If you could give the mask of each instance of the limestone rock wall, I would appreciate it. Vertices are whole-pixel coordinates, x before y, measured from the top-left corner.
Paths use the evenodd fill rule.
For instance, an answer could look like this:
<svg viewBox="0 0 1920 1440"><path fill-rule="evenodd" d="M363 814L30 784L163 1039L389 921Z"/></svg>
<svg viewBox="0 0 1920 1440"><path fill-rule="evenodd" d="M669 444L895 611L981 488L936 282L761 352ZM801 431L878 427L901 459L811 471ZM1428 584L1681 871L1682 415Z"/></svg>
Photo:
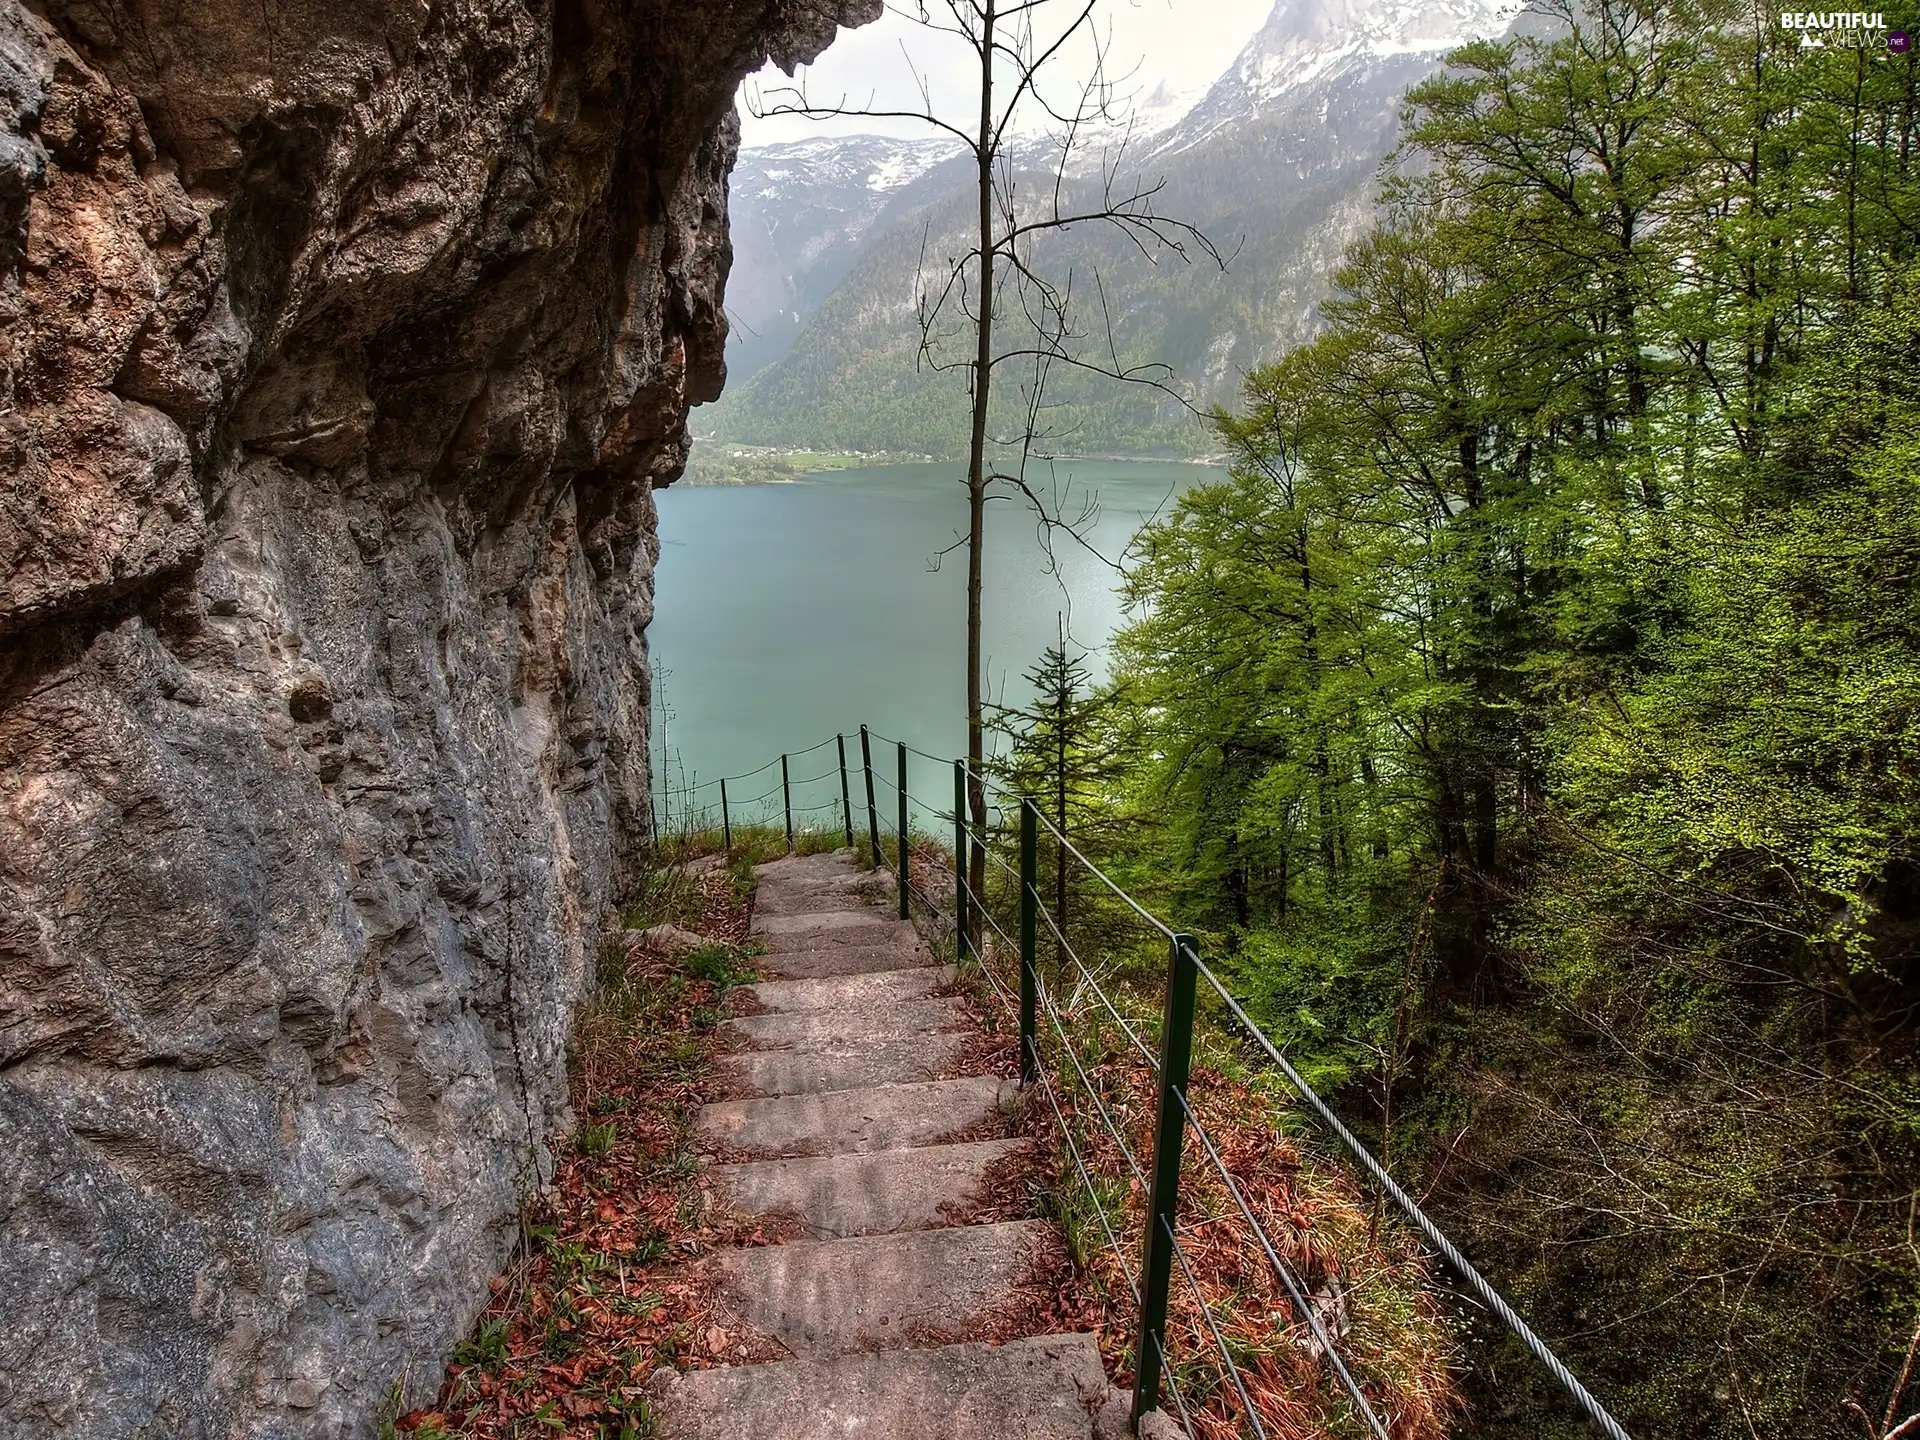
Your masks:
<svg viewBox="0 0 1920 1440"><path fill-rule="evenodd" d="M0 0L0 1436L362 1435L394 1388L418 1398L481 1303L565 1112L564 1049L570 1011L591 982L598 935L648 824L646 627L656 549L651 490L679 474L687 406L719 392L733 86L769 55L789 65L880 10L873 0L193 0Z"/></svg>

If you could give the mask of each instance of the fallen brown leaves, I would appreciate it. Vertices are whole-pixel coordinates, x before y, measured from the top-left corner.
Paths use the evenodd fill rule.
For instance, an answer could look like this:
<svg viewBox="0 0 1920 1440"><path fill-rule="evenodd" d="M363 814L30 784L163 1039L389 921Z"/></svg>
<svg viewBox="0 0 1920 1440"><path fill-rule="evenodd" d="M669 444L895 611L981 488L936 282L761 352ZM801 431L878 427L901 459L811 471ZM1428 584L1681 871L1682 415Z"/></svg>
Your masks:
<svg viewBox="0 0 1920 1440"><path fill-rule="evenodd" d="M709 1070L726 987L746 975L739 957L715 949L672 960L614 936L603 953L599 991L578 1019L571 1100L580 1122L552 1177L523 1219L523 1245L513 1268L495 1280L490 1305L456 1357L433 1407L402 1416L396 1428L420 1436L503 1437L528 1434L634 1440L652 1433L643 1387L660 1364L687 1368L774 1358L781 1349L725 1311L699 1258L718 1245L768 1243L782 1238L765 1225L742 1222L713 1201L694 1161L693 1120ZM691 877L704 936L737 944L748 934L749 908L722 865Z"/></svg>
<svg viewBox="0 0 1920 1440"><path fill-rule="evenodd" d="M1450 1370L1454 1347L1416 1248L1396 1235L1375 1232L1364 1199L1341 1173L1306 1161L1282 1131L1273 1101L1220 1069L1195 1066L1189 1101L1244 1200L1395 1440L1441 1440L1460 1403ZM1176 1230L1192 1283L1175 1260L1167 1329L1169 1359L1196 1440L1226 1440L1253 1432L1213 1331L1218 1332L1267 1435L1277 1440L1323 1440L1329 1434L1364 1433L1304 1314L1295 1304L1204 1147L1190 1127L1185 1149ZM1139 1272L1147 1196L1109 1128L1110 1121L1144 1171L1151 1163L1158 1079L1143 1057L1099 1015L1064 1015L1104 1118L1058 1043L1044 1046L1054 1093L1092 1180L1092 1193L1060 1136L1052 1106L1038 1093L1027 1109L1028 1126L1056 1161L1050 1183L1080 1267L1058 1307L1098 1332L1110 1372L1130 1380L1138 1320L1132 1285Z"/></svg>
<svg viewBox="0 0 1920 1440"><path fill-rule="evenodd" d="M1377 1227L1364 1197L1343 1167L1301 1152L1284 1132L1285 1107L1243 1078L1232 1050L1224 1047L1193 1070L1189 1101L1246 1204L1393 1440L1442 1440L1462 1406L1453 1368L1457 1352L1420 1248L1394 1227ZM1053 1293L1024 1312L1052 1330L1096 1332L1109 1375L1130 1385L1139 1314L1132 1282L1140 1268L1147 1196L1108 1126L1110 1121L1143 1170L1150 1164L1158 1089L1153 1068L1090 996L1061 1014L1086 1080L1066 1058L1057 1029L1040 1017L1044 1070L1092 1185L1074 1162L1044 1086L1027 1090L1019 1127L1035 1144L995 1166L979 1202L948 1217L953 1224L1044 1215L1059 1221L1071 1260L1045 1270ZM1167 1354L1196 1440L1227 1440L1255 1433L1214 1336L1216 1328L1264 1431L1273 1440L1316 1440L1369 1433L1327 1361L1320 1339L1290 1295L1202 1144L1188 1131L1176 1232L1193 1284L1176 1261L1169 1307ZM955 986L981 1018L986 1035L967 1060L997 1074L1017 1074L1017 1027L990 981L970 965ZM934 844L914 846L915 890L943 905L953 893L951 862ZM1018 968L991 935L985 944L1002 992L1013 990ZM1142 996L1132 1013L1157 1010L1157 997Z"/></svg>

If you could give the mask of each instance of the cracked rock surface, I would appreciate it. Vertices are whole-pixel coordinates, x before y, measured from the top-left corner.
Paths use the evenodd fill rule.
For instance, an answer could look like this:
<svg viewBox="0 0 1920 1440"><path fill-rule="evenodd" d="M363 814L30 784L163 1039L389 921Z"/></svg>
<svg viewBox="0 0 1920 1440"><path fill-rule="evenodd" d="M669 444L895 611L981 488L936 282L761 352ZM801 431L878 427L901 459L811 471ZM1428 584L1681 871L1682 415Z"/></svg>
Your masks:
<svg viewBox="0 0 1920 1440"><path fill-rule="evenodd" d="M510 1245L516 1211L565 1115L564 1039L648 820L646 627L657 547L651 491L680 473L687 407L720 391L734 85L769 56L789 67L880 10L878 0L0 0L0 1152L0 1436L365 1435L382 1403L425 1397Z"/></svg>

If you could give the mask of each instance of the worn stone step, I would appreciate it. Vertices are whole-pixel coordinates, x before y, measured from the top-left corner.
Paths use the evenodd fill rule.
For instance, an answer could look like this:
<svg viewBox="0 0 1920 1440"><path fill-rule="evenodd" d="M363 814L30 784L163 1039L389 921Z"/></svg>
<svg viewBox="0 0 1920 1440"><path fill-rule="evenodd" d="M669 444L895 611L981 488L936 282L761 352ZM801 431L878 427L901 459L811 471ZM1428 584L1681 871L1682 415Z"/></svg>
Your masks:
<svg viewBox="0 0 1920 1440"><path fill-rule="evenodd" d="M919 934L910 921L901 921L882 909L820 911L786 915L756 915L750 933L753 938L764 941L770 950L779 952L917 942Z"/></svg>
<svg viewBox="0 0 1920 1440"><path fill-rule="evenodd" d="M1021 1140L994 1140L860 1154L716 1165L707 1172L735 1209L749 1216L791 1216L809 1236L821 1240L941 1227L956 1208L962 1212L978 1200L988 1169L1023 1146Z"/></svg>
<svg viewBox="0 0 1920 1440"><path fill-rule="evenodd" d="M827 1356L882 1348L913 1348L958 1339L1003 1309L1028 1275L1032 1259L1045 1238L1046 1221L1018 1221L785 1244L719 1252L714 1259L728 1299L757 1330L775 1337L798 1356Z"/></svg>
<svg viewBox="0 0 1920 1440"><path fill-rule="evenodd" d="M999 1345L969 1344L678 1373L667 1367L648 1386L662 1434L672 1440L1008 1440L1092 1440L1094 1412L1108 1394L1095 1337L1078 1334L1035 1337Z"/></svg>
<svg viewBox="0 0 1920 1440"><path fill-rule="evenodd" d="M865 1012L882 1012L906 1001L926 999L954 983L954 967L917 967L906 969L860 973L849 975L772 980L741 987L752 1003L769 1011L787 1013L830 1010L850 1017Z"/></svg>
<svg viewBox="0 0 1920 1440"><path fill-rule="evenodd" d="M739 1088L733 1093L766 1097L810 1094L920 1082L939 1078L957 1069L965 1052L967 1037L961 1030L899 1033L849 1046L830 1040L816 1046L737 1052L722 1057L715 1063L719 1073Z"/></svg>
<svg viewBox="0 0 1920 1440"><path fill-rule="evenodd" d="M784 883L808 877L829 878L846 873L855 873L857 850L848 845L833 850L804 855L788 855L764 862L756 867L756 878L769 883Z"/></svg>
<svg viewBox="0 0 1920 1440"><path fill-rule="evenodd" d="M1108 1386L1092 1336L1052 1336L1000 1346L952 1343L971 1335L1005 1333L1049 1227L1043 1221L955 1225L978 1199L991 1167L1027 1142L1001 1137L1005 1105L1018 1089L1000 1078L925 1079L962 1064L974 1029L961 999L934 994L951 980L912 926L893 919L891 875L859 870L851 853L783 859L760 867L753 936L763 947L760 984L739 991L739 1003L758 1012L728 1020L728 1037L744 1046L719 1062L735 1083L760 1095L703 1106L697 1125L708 1146L741 1157L709 1169L717 1196L746 1214L793 1217L808 1238L783 1245L719 1251L710 1263L741 1324L780 1340L795 1357L790 1361L657 1377L652 1388L661 1434L686 1440L1002 1440L1116 1440L1125 1430L1126 1396Z"/></svg>
<svg viewBox="0 0 1920 1440"><path fill-rule="evenodd" d="M892 1037L913 1033L965 1029L969 1024L962 1000L952 997L903 1002L883 1012L852 1016L825 1011L778 1013L734 1017L723 1024L721 1032L729 1038L752 1045L815 1048L830 1045L850 1051L879 1044Z"/></svg>
<svg viewBox="0 0 1920 1440"><path fill-rule="evenodd" d="M700 1134L712 1143L759 1157L862 1153L942 1143L1001 1114L1001 1103L1018 1092L1015 1083L986 1076L813 1094L721 1102L703 1106L696 1121Z"/></svg>
<svg viewBox="0 0 1920 1440"><path fill-rule="evenodd" d="M805 951L783 951L757 955L752 962L757 971L773 979L793 979L860 974L933 965L934 957L923 944L896 943L879 946L846 946Z"/></svg>
<svg viewBox="0 0 1920 1440"><path fill-rule="evenodd" d="M890 903L897 892L895 876L885 868L870 871L858 868L849 849L829 854L770 861L756 869L755 913L769 915L858 907L880 900Z"/></svg>

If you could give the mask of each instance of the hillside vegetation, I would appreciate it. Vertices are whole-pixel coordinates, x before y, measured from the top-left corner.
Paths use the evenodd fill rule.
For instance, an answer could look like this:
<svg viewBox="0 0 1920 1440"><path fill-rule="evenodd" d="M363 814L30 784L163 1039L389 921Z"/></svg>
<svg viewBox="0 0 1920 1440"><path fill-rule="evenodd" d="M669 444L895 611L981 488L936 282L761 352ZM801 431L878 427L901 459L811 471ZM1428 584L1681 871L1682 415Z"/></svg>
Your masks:
<svg viewBox="0 0 1920 1440"><path fill-rule="evenodd" d="M1797 35L1725 8L1603 1L1568 34L1470 44L1414 93L1379 224L1350 251L1323 335L1250 376L1237 412L1217 422L1234 456L1230 480L1193 489L1137 542L1127 582L1133 617L1110 686L1091 694L1062 663L1008 765L1059 803L1082 845L1200 934L1263 1021L1327 1085L1638 1437L1882 1436L1920 1405L1900 1395L1917 1316L1915 1003L1920 1000L1920 174L1920 68L1886 49L1800 49ZM1583 1435L1523 1357L1481 1363L1474 1436ZM1072 924L1098 937L1100 899L1072 897Z"/></svg>

